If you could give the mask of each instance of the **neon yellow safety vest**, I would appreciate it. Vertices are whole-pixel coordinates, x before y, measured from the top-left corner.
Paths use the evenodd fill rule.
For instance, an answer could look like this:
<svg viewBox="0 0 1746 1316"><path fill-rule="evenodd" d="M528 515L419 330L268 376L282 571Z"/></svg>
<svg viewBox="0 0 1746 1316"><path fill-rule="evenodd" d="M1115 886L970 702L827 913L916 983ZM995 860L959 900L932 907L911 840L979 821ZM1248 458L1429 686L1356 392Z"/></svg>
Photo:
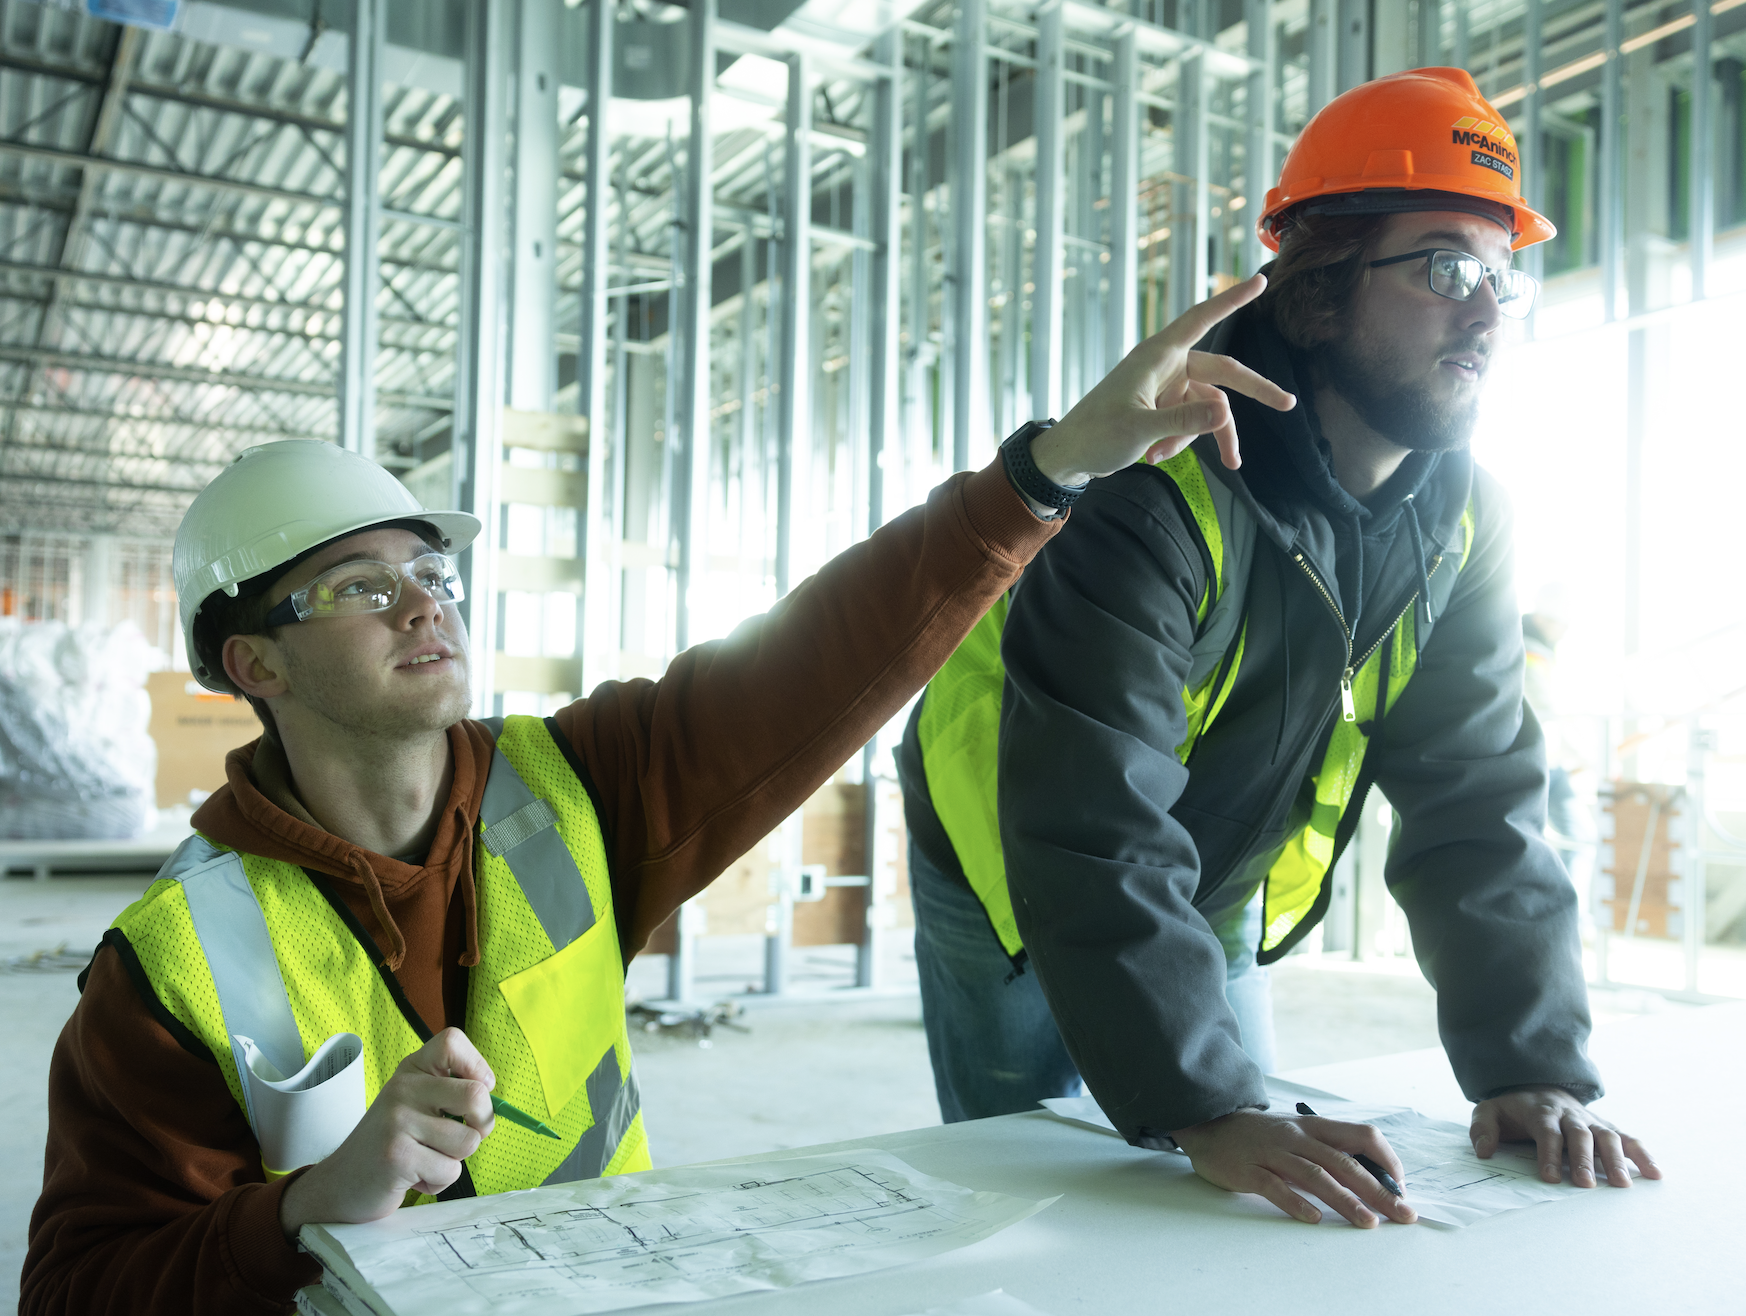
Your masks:
<svg viewBox="0 0 1746 1316"><path fill-rule="evenodd" d="M470 973L465 1031L497 1075L496 1094L559 1132L557 1142L500 1120L465 1166L478 1195L650 1168L625 1022L623 974L602 832L590 797L557 743L555 725L528 716L502 719L479 820L475 857L481 961ZM241 1077L239 1034L251 1038L282 1074L295 1074L334 1033L354 1032L363 1042L365 1101L371 1103L399 1064L431 1035L407 1003L371 939L325 879L288 863L235 852L197 834L176 851L147 893L115 921L165 1010L213 1055L237 1104L255 1121ZM269 1179L298 1167L262 1165Z"/></svg>
<svg viewBox="0 0 1746 1316"><path fill-rule="evenodd" d="M931 802L1004 951L1018 963L1024 951L1006 880L997 809L998 729L1005 677L999 648L1008 605L1003 598L978 624L927 687L917 730ZM1176 483L1202 537L1212 569L1197 611L1197 631L1183 697L1188 734L1174 752L1186 764L1199 738L1209 731L1233 689L1248 636L1245 597L1257 526L1242 505L1219 479L1210 479L1192 447L1158 467ZM1262 937L1257 953L1264 963L1275 957L1314 907L1333 862L1338 825L1354 794L1368 741L1355 718L1336 722L1319 771L1305 784L1313 804L1293 821L1287 841L1266 862ZM1366 655L1354 655L1353 706L1375 708L1378 719L1392 708L1416 667L1415 595L1387 633ZM1446 600L1471 547L1475 525L1471 503L1464 513L1461 563L1438 579L1443 563L1440 555L1428 570L1435 595ZM1377 707L1385 651L1388 658L1386 704Z"/></svg>

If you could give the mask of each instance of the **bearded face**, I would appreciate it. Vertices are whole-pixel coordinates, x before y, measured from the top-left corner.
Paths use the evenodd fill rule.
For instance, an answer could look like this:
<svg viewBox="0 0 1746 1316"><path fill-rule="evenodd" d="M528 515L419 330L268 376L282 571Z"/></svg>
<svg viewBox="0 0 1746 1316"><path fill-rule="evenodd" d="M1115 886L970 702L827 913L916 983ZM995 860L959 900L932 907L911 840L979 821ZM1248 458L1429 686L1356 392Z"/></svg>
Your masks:
<svg viewBox="0 0 1746 1316"><path fill-rule="evenodd" d="M1402 449L1431 452L1461 449L1469 444L1477 419L1481 387L1488 364L1489 348L1481 337L1472 334L1440 351L1429 371L1422 351L1361 323L1355 332L1324 345L1314 356L1322 380L1341 394L1370 428ZM1452 388L1442 361L1453 360L1473 376L1471 388Z"/></svg>
<svg viewBox="0 0 1746 1316"><path fill-rule="evenodd" d="M1373 267L1354 296L1341 328L1313 351L1314 366L1320 382L1338 393L1370 430L1401 449L1442 452L1467 446L1471 438L1486 375L1498 344L1502 317L1494 291L1487 281L1465 302L1441 295L1431 288L1428 257ZM1465 214L1436 212L1393 215L1378 235L1368 259L1381 260L1434 248L1471 254L1493 269L1509 265L1508 235L1492 221Z"/></svg>

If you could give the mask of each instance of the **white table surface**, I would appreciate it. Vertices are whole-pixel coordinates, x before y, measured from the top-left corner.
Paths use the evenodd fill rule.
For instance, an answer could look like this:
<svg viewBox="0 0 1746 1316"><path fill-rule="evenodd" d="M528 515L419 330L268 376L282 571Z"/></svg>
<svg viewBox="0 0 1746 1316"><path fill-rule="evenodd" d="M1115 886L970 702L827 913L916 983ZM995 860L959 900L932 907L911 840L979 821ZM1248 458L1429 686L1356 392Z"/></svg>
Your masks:
<svg viewBox="0 0 1746 1316"><path fill-rule="evenodd" d="M1034 1198L1062 1195L1052 1207L983 1242L918 1264L777 1292L662 1308L679 1316L748 1312L899 1316L1001 1288L1051 1316L1073 1313L1349 1313L1393 1311L1419 1316L1495 1313L1746 1313L1746 1120L1746 1005L1725 1005L1646 1016L1598 1029L1590 1048L1611 1091L1595 1108L1646 1141L1668 1176L1624 1190L1601 1187L1573 1199L1508 1212L1460 1230L1385 1224L1373 1231L1356 1230L1329 1212L1317 1227L1289 1220L1258 1197L1225 1193L1196 1178L1184 1156L1135 1150L1111 1136L1067 1124L1041 1112L874 1137L807 1151L873 1146L890 1151L924 1172L977 1188ZM1404 1105L1464 1123L1470 1112L1439 1049L1293 1072L1286 1077L1354 1099Z"/></svg>

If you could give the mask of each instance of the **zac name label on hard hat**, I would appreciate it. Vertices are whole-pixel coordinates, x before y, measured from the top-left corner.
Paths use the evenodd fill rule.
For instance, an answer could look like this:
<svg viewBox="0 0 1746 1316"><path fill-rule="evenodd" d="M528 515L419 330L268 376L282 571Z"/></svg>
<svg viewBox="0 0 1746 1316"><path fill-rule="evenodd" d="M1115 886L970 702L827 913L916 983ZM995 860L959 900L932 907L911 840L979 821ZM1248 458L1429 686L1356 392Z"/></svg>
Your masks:
<svg viewBox="0 0 1746 1316"><path fill-rule="evenodd" d="M1472 147L1471 163L1495 170L1513 181L1518 157L1509 147L1515 143L1513 136L1504 130L1500 138L1494 139L1487 134L1502 126L1497 124L1464 116L1452 126L1452 144Z"/></svg>

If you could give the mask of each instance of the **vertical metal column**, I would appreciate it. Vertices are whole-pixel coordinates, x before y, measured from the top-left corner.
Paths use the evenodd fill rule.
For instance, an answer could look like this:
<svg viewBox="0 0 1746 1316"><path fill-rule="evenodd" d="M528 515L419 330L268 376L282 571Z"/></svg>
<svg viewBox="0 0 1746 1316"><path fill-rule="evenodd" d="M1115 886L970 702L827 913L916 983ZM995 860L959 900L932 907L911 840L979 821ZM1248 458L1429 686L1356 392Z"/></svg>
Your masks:
<svg viewBox="0 0 1746 1316"><path fill-rule="evenodd" d="M93 535L88 539L81 564L83 570L80 605L74 617L86 623L107 627L111 619L111 600L116 596L117 552L116 537L111 534L102 533Z"/></svg>
<svg viewBox="0 0 1746 1316"><path fill-rule="evenodd" d="M871 465L868 512L869 534L883 524L886 514L886 482L883 475L901 427L900 356L901 304L903 56L901 30L895 29L878 38L873 57L886 73L875 87L868 160L871 239L874 245L872 268L872 350L869 411Z"/></svg>
<svg viewBox="0 0 1746 1316"><path fill-rule="evenodd" d="M556 363L555 331L558 149L558 45L560 0L519 0L515 71L514 204L509 332L508 398L510 407L533 411L549 411L555 389Z"/></svg>
<svg viewBox="0 0 1746 1316"><path fill-rule="evenodd" d="M1245 207L1241 214L1243 229L1240 266L1245 277L1254 274L1270 255L1262 245L1253 219L1262 211L1266 193L1276 180L1273 159L1273 116L1272 81L1276 55L1270 0L1243 0L1247 35L1246 52L1256 63L1248 76L1245 97Z"/></svg>
<svg viewBox="0 0 1746 1316"><path fill-rule="evenodd" d="M373 458L375 454L375 366L379 331L376 301L379 288L378 250L381 204L378 181L384 126L382 75L386 0L356 0L348 66L346 245L342 363L339 385L341 447Z"/></svg>
<svg viewBox="0 0 1746 1316"><path fill-rule="evenodd" d="M1598 205L1601 284L1605 318L1610 322L1621 317L1620 292L1624 268L1623 144L1623 57L1621 51L1624 0L1606 0L1605 27L1605 61L1602 77L1599 192Z"/></svg>
<svg viewBox="0 0 1746 1316"><path fill-rule="evenodd" d="M712 104L715 81L715 0L693 0L689 13L692 41L690 124L686 169L686 211L684 223L684 279L679 322L672 327L680 339L681 365L676 384L679 395L676 419L682 444L681 468L677 471L679 520L675 646L680 652L691 646L691 594L700 584L708 554L708 479L710 467L710 310L712 302L713 180Z"/></svg>
<svg viewBox="0 0 1746 1316"><path fill-rule="evenodd" d="M1171 234L1170 315L1173 320L1205 297L1207 288L1210 193L1208 186L1208 117L1211 75L1197 49L1181 56L1174 124L1174 171L1182 180L1175 185L1176 202ZM1184 0L1182 8L1185 15L1192 13L1193 35L1204 35L1204 0Z"/></svg>
<svg viewBox="0 0 1746 1316"><path fill-rule="evenodd" d="M933 468L934 413L927 376L932 355L928 338L930 315L928 284L926 194L928 190L929 131L928 126L929 87L933 42L926 38L920 44L920 56L914 82L913 121L910 157L910 187L912 230L910 288L907 402L909 408L905 449L905 503L913 499L925 488Z"/></svg>
<svg viewBox="0 0 1746 1316"><path fill-rule="evenodd" d="M623 538L613 492L624 476L624 455L616 445L607 396L608 299L610 260L609 194L610 146L609 126L616 0L591 0L588 13L589 55L584 75L588 124L584 147L586 202L584 211L580 341L578 357L578 407L588 421L586 505L582 524L584 579L579 642L583 693L617 674L618 635L619 545ZM620 300L621 332L625 302Z"/></svg>
<svg viewBox="0 0 1746 1316"><path fill-rule="evenodd" d="M1311 116L1332 99L1335 93L1338 16L1338 0L1310 0L1307 41L1308 55L1308 111Z"/></svg>
<svg viewBox="0 0 1746 1316"><path fill-rule="evenodd" d="M1694 23L1692 34L1692 78L1688 173L1688 235L1692 301L1702 300L1706 295L1707 273L1713 251L1714 223L1714 128L1712 76L1712 0L1692 0Z"/></svg>
<svg viewBox="0 0 1746 1316"><path fill-rule="evenodd" d="M1441 32L1442 28L1442 5L1440 0L1419 0L1417 18L1416 67L1440 66L1442 50Z"/></svg>
<svg viewBox="0 0 1746 1316"><path fill-rule="evenodd" d="M1131 27L1116 38L1112 74L1112 171L1110 193L1110 296L1107 308L1104 369L1107 373L1134 345L1138 335L1138 279L1137 274L1139 149L1144 109L1138 104L1139 69L1136 31Z"/></svg>
<svg viewBox="0 0 1746 1316"><path fill-rule="evenodd" d="M999 362L993 385L997 408L994 418L997 432L1003 435L1015 431L1032 410L1026 379L1030 372L1025 364L1026 341L1023 293L1025 216L1024 195L1027 172L1009 160L1002 171L1000 276L1003 298L999 314Z"/></svg>
<svg viewBox="0 0 1746 1316"><path fill-rule="evenodd" d="M780 598L793 586L794 484L797 449L807 440L810 431L811 285L811 170L812 92L809 57L800 53L789 54L783 192L781 361L778 412L776 591Z"/></svg>
<svg viewBox="0 0 1746 1316"><path fill-rule="evenodd" d="M1455 8L1455 43L1452 56L1454 66L1467 69L1471 56L1470 26L1468 10L1469 0L1453 0Z"/></svg>
<svg viewBox="0 0 1746 1316"><path fill-rule="evenodd" d="M1371 40L1371 0L1336 0L1339 26L1335 48L1336 91L1343 93L1369 80L1372 59Z"/></svg>
<svg viewBox="0 0 1746 1316"><path fill-rule="evenodd" d="M1538 83L1541 72L1542 44L1542 0L1527 0L1524 16L1522 74L1526 91L1517 139L1523 198L1532 209L1544 213L1544 190L1541 111L1542 98ZM1543 273L1544 246L1536 245L1522 253L1522 267L1537 278Z"/></svg>
<svg viewBox="0 0 1746 1316"><path fill-rule="evenodd" d="M887 74L876 84L867 163L871 236L874 246L871 276L871 370L869 382L869 442L868 534L875 532L886 519L886 471L894 456L901 423L901 365L900 350L901 306L903 45L900 27L883 34L875 44L874 59ZM863 749L862 774L866 813L864 840L869 881L864 893L863 937L856 954L856 986L869 987L875 985L879 928L875 912L879 893L872 879L879 778L875 775L877 737Z"/></svg>
<svg viewBox="0 0 1746 1316"><path fill-rule="evenodd" d="M988 123L986 0L961 0L952 47L952 166L950 187L953 236L951 272L952 430L952 469L972 469L989 447L987 364L986 229L986 159Z"/></svg>
<svg viewBox="0 0 1746 1316"><path fill-rule="evenodd" d="M1055 418L1061 414L1064 253L1064 71L1065 36L1062 4L1050 3L1037 16L1037 64L1034 99L1035 147L1035 243L1033 256L1030 373L1031 414L1034 419Z"/></svg>
<svg viewBox="0 0 1746 1316"><path fill-rule="evenodd" d="M1684 991L1694 995L1700 992L1700 972L1707 925L1707 878L1706 829L1709 812L1707 805L1707 761L1716 747L1717 733L1704 727L1701 718L1694 716L1688 725L1687 776L1681 811L1683 818L1669 825L1670 840L1678 830L1684 830L1683 843L1674 863L1682 868L1680 886L1683 895L1681 936L1685 971ZM1707 7L1709 0L1696 0Z"/></svg>
<svg viewBox="0 0 1746 1316"><path fill-rule="evenodd" d="M848 159L852 232L859 241L849 257L850 303L848 309L848 389L838 391L839 404L847 404L840 441L847 446L852 478L852 507L851 538L858 540L870 534L876 524L872 519L872 489L878 477L877 452L871 426L872 359L874 354L872 196L870 177L875 165L863 155ZM869 125L868 145L871 149L873 132Z"/></svg>
<svg viewBox="0 0 1746 1316"><path fill-rule="evenodd" d="M813 358L812 293L812 217L811 154L813 90L810 59L801 52L787 55L781 266L782 329L778 412L776 590L780 598L793 586L794 496L797 464L803 481L811 430L810 365ZM785 992L792 936L794 888L800 875L803 816L799 809L784 821L772 841L780 852L776 866L776 888L765 920L765 992L773 995Z"/></svg>
<svg viewBox="0 0 1746 1316"><path fill-rule="evenodd" d="M507 65L510 41L511 0L480 0L467 8L465 126L462 157L464 211L454 423L452 441L457 506L478 516L486 529L460 559L467 601L461 605L471 637L472 678L475 714L488 715L494 703L494 657L498 644L496 595L501 425L505 378L504 335L508 217L503 183L508 122Z"/></svg>
<svg viewBox="0 0 1746 1316"><path fill-rule="evenodd" d="M740 250L739 368L737 389L740 401L737 423L740 472L740 507L742 552L754 536L757 544L756 559L763 560L765 505L755 399L757 372L757 332L756 299L758 246L751 225L747 222ZM757 488L756 501L748 491L755 483Z"/></svg>
<svg viewBox="0 0 1746 1316"><path fill-rule="evenodd" d="M1096 204L1103 196L1103 165L1106 131L1103 91L1083 84L1078 91L1079 114L1084 124L1073 158L1067 193L1072 209L1063 206L1068 231L1076 240L1076 254L1066 281L1062 286L1063 321L1061 334L1062 386L1059 406L1065 409L1075 403L1101 378L1103 316L1101 302L1103 263L1096 258L1103 253L1078 243L1096 242L1102 222Z"/></svg>

